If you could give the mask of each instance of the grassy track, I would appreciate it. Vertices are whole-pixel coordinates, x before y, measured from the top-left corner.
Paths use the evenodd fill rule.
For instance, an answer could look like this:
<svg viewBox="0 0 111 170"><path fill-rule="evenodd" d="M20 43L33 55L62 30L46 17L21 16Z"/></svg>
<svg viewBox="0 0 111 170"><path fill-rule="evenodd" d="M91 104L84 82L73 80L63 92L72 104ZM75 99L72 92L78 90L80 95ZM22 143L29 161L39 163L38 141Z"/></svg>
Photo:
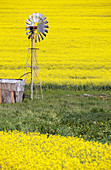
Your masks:
<svg viewBox="0 0 111 170"><path fill-rule="evenodd" d="M82 137L87 140L92 140L104 142L111 142L111 91L79 91L59 90L45 90L44 93L44 99L36 100L32 101L26 97L22 103L10 104L0 104L0 131L5 129L10 130L18 129L17 130L26 132L30 131L32 132L36 132L54 134L58 134L66 136L68 135Z"/></svg>

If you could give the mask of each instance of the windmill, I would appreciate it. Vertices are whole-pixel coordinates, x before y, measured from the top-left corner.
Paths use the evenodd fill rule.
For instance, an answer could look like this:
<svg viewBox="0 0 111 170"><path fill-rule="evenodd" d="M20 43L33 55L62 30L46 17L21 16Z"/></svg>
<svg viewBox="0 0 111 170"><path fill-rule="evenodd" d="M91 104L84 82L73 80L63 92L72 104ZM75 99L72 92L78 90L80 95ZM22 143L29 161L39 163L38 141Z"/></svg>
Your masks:
<svg viewBox="0 0 111 170"><path fill-rule="evenodd" d="M30 44L29 42L29 47L30 45L31 47L28 48L28 54L26 63L25 72L26 72L26 68L29 67L31 68L31 72L25 73L24 75L29 74L27 73L31 73L31 84L30 82L31 88L31 98L33 101L33 86L35 85L36 89L36 95L37 93L37 85L40 85L41 93L41 97L43 98L42 88L41 84L39 68L37 56L37 52L38 48L36 48L36 44L37 42L41 42L42 39L43 41L45 36L46 38L46 33L48 33L47 27L48 28L49 28L47 24L48 22L44 16L42 14L38 13L32 13L34 14L30 15L26 21L25 25L26 29L25 27L26 34L28 37L30 43L31 40L31 45ZM31 65L29 66L27 66L28 59L29 57L29 53L31 53ZM39 79L39 83L34 83L33 81L35 75L35 81ZM34 58L36 62L35 66L34 64Z"/></svg>

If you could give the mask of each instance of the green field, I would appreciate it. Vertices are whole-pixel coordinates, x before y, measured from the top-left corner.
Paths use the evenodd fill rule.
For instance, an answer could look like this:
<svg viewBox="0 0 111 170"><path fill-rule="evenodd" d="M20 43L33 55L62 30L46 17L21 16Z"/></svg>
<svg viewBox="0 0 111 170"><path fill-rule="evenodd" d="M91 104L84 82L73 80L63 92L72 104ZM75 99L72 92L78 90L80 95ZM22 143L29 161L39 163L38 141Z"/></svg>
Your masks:
<svg viewBox="0 0 111 170"><path fill-rule="evenodd" d="M84 138L86 140L91 140L105 142L111 142L111 91L82 91L62 90L44 90L44 99L36 99L33 101L26 97L22 103L10 104L0 104L0 130L12 130L16 129L20 131L27 132L39 132L44 134L48 133L49 134L59 134L65 136L75 136Z"/></svg>

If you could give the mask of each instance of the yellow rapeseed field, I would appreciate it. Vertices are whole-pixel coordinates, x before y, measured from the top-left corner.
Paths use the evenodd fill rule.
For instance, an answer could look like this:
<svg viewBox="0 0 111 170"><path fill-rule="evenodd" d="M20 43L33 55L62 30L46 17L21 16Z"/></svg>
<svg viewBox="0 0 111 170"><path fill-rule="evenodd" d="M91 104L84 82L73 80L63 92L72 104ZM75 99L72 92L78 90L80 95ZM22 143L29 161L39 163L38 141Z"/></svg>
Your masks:
<svg viewBox="0 0 111 170"><path fill-rule="evenodd" d="M0 0L0 78L18 78L24 74L24 67L26 62L27 54L27 48L29 44L25 31L25 22L29 15L36 12L43 14L47 19L49 23L49 32L45 40L37 44L39 49L38 53L38 57L40 68L41 79L43 84L49 83L56 84L92 84L96 85L101 84L110 84L111 80L111 0L67 0L44 0L40 1L34 0L22 0L24 1L16 0Z"/></svg>
<svg viewBox="0 0 111 170"><path fill-rule="evenodd" d="M87 169L94 170L107 170L111 169L111 145L98 143L99 142L91 142L85 141L76 137L72 137L54 136L50 135L47 139L47 133L46 135L37 133L29 133L23 134L23 132L13 131L14 132L9 131L8 133L6 132L0 132L0 165L1 169L10 170L10 169L25 170L31 170L29 169L36 170L57 170L65 169L69 170L80 169L80 170L84 169L89 170Z"/></svg>

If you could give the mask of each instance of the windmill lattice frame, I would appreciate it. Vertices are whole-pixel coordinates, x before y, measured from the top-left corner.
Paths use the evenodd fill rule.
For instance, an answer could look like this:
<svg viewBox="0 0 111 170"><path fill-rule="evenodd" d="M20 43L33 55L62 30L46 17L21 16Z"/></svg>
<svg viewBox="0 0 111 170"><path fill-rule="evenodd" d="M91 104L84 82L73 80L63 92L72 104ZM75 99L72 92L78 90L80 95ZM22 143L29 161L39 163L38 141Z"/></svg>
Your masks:
<svg viewBox="0 0 111 170"><path fill-rule="evenodd" d="M40 86L41 96L43 98L43 96L41 82L39 68L38 60L37 56L37 52L38 48L36 48L36 43L39 42L44 39L45 36L46 38L46 33L48 33L48 30L45 28L49 28L47 24L48 22L45 17L41 14L37 13L32 13L34 14L30 15L26 21L25 25L26 29L25 27L26 34L28 37L30 43L30 41L31 39L31 45L29 44L27 59L25 68L25 72L24 75L28 74L26 72L27 67L30 67L31 69L31 84L30 82L31 88L31 96L30 96L33 101L33 86L35 85L36 89L36 97L38 97L39 99L40 96L37 96L37 91L39 88L37 90L37 86ZM27 65L29 57L30 57L30 52L31 54L31 65L29 66ZM33 82L34 77L35 77L35 82L36 80L35 84ZM36 64L35 66L34 64L34 59ZM34 44L34 40L35 38L35 42Z"/></svg>

